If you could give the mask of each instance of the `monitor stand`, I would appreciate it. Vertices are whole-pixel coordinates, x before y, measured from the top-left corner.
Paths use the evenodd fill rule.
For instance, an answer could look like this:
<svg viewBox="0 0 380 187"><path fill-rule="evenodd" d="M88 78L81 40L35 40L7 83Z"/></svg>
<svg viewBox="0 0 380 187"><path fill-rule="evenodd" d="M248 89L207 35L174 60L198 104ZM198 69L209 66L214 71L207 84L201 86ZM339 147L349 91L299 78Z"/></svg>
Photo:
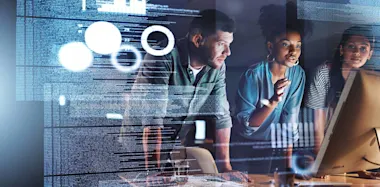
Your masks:
<svg viewBox="0 0 380 187"><path fill-rule="evenodd" d="M380 151L380 128L374 128L376 136L377 136L378 147Z"/></svg>

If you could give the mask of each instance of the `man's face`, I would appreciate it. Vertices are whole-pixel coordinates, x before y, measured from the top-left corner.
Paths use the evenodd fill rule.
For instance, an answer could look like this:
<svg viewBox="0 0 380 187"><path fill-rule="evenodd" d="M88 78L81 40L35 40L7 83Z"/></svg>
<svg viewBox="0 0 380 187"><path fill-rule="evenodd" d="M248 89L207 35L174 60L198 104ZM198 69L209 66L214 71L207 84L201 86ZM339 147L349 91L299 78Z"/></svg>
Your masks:
<svg viewBox="0 0 380 187"><path fill-rule="evenodd" d="M202 53L203 60L211 67L215 69L220 69L224 62L227 57L231 55L230 44L232 43L233 39L233 33L226 32L218 30L215 34L208 36L200 46L199 48L199 52Z"/></svg>

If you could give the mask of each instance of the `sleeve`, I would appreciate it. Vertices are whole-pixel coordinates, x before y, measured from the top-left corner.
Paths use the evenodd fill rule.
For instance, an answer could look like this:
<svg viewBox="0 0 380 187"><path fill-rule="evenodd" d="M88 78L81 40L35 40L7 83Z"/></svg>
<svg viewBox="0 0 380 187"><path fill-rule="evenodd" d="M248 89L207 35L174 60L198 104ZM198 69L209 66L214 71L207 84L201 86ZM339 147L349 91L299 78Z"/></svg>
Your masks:
<svg viewBox="0 0 380 187"><path fill-rule="evenodd" d="M214 107L215 111L216 123L216 129L231 128L232 126L232 122L229 107L229 103L227 99L226 90L226 66L225 64L221 67L218 79L212 91L211 92L210 96L215 98L215 102L213 102Z"/></svg>
<svg viewBox="0 0 380 187"><path fill-rule="evenodd" d="M251 71L253 70L247 70L242 76L239 82L236 101L236 117L238 121L239 124L241 124L245 125L248 129L252 131L256 131L259 127L250 127L249 124L249 120L251 115L256 109L256 107L259 101L259 97L258 93L260 92L259 87L259 80L256 75Z"/></svg>
<svg viewBox="0 0 380 187"><path fill-rule="evenodd" d="M322 109L327 107L326 105L326 101L328 89L327 87L329 74L327 67L323 66L319 67L315 72L307 87L305 99L305 106L312 109Z"/></svg>
<svg viewBox="0 0 380 187"><path fill-rule="evenodd" d="M127 124L145 126L154 126L163 127L163 118L165 117L168 100L168 85L171 71L172 71L170 60L167 56L157 57L147 54L144 58L142 65L139 70L130 92L126 97L126 109L124 115L123 125Z"/></svg>

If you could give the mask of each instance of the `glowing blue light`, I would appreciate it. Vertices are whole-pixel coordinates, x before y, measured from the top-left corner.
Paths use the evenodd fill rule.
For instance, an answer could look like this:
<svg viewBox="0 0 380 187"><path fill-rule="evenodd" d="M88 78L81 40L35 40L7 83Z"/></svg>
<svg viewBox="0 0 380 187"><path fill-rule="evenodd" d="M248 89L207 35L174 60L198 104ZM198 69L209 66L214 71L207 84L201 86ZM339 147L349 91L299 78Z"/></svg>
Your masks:
<svg viewBox="0 0 380 187"><path fill-rule="evenodd" d="M86 29L85 34L85 41L88 47L93 51L99 54L107 55L115 52L119 50L122 41L122 37L120 32L118 28L114 25L111 23L103 21L99 21L92 24Z"/></svg>
<svg viewBox="0 0 380 187"><path fill-rule="evenodd" d="M118 70L126 73L129 72L136 70L139 68L142 60L142 56L140 52L134 47L130 45L122 45L119 50L112 54L111 57L111 62L116 69L118 69ZM117 58L119 51L121 50L123 50L127 52L133 52L136 58L135 63L131 66L123 66L118 63Z"/></svg>
<svg viewBox="0 0 380 187"><path fill-rule="evenodd" d="M291 166L292 164L291 168L293 168L296 173L303 175L308 175L312 174L312 170L314 163L309 166L305 168L303 168L297 164L298 159L308 159L296 154L293 154L291 160ZM307 155L304 156L308 157L312 157L313 156Z"/></svg>
<svg viewBox="0 0 380 187"><path fill-rule="evenodd" d="M66 44L61 47L58 53L59 62L60 62L62 66L71 71L78 72L83 71L92 65L93 60L93 56L92 53L83 42L72 42L67 44Z"/></svg>
<svg viewBox="0 0 380 187"><path fill-rule="evenodd" d="M66 103L66 99L64 95L61 95L59 98L59 104L60 106L64 106Z"/></svg>
<svg viewBox="0 0 380 187"><path fill-rule="evenodd" d="M113 113L107 113L106 116L107 119L123 119L123 116L121 114Z"/></svg>

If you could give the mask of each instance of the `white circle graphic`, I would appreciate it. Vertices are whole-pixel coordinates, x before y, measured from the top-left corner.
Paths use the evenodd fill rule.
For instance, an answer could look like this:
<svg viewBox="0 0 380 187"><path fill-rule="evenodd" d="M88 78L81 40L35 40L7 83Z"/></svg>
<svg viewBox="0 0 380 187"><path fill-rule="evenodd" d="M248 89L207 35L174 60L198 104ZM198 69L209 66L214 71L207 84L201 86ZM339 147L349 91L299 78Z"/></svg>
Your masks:
<svg viewBox="0 0 380 187"><path fill-rule="evenodd" d="M93 51L99 54L107 55L112 53L118 50L120 47L122 41L122 37L120 32L118 28L113 24L108 22L103 21L99 21L92 24L86 29L85 34L85 41L88 47Z"/></svg>
<svg viewBox="0 0 380 187"><path fill-rule="evenodd" d="M173 33L167 28L163 26L158 25L154 25L149 27L144 30L141 36L141 44L144 50L148 53L154 56L163 56L169 53L173 50L175 43L175 39ZM154 49L148 44L148 36L153 32L161 32L166 35L167 39L168 37L168 42L167 46L163 49L160 50Z"/></svg>
<svg viewBox="0 0 380 187"><path fill-rule="evenodd" d="M71 71L78 72L83 71L92 65L93 59L93 55L92 53L83 42L73 42L66 44L61 47L58 53L58 59L62 66Z"/></svg>
<svg viewBox="0 0 380 187"><path fill-rule="evenodd" d="M116 69L123 72L130 72L135 70L139 68L141 63L142 59L141 53L133 46L129 45L122 45L118 51L114 52L111 56L111 62ZM135 63L131 66L123 66L118 63L117 57L119 53L122 49L123 50L127 52L133 52L136 58Z"/></svg>

